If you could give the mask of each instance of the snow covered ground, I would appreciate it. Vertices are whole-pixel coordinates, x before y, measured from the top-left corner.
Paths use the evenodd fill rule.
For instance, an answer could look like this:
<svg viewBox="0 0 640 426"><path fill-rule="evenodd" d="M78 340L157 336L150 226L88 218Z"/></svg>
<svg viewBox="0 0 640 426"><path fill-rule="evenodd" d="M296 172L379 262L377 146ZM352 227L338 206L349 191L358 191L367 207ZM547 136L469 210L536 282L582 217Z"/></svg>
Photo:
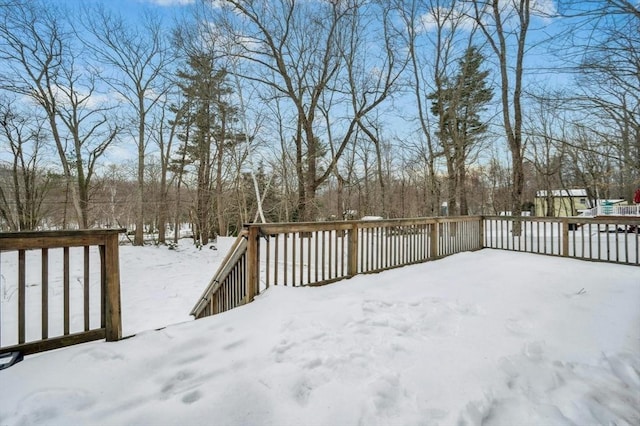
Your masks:
<svg viewBox="0 0 640 426"><path fill-rule="evenodd" d="M121 247L123 318L125 334L138 332L137 336L114 343L94 342L32 356L0 373L0 425L76 424L251 425L596 425L640 425L640 268L493 250L459 254L437 261L313 288L272 287L247 306L194 322L187 315L225 253L208 250ZM153 329L180 321L186 321L157 331Z"/></svg>

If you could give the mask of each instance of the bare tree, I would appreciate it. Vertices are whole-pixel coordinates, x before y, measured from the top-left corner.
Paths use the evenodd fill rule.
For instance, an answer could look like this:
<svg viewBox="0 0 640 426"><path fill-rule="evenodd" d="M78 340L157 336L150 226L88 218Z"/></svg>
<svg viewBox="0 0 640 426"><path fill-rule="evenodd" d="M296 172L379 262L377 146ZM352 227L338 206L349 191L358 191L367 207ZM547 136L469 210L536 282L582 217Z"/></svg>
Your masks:
<svg viewBox="0 0 640 426"><path fill-rule="evenodd" d="M452 68L459 53L458 42L459 34L463 32L464 15L460 13L460 2L440 0L413 0L409 1L398 1L397 6L405 28L410 58L410 73L407 79L407 84L415 100L419 137L412 148L417 156L426 167L429 196L432 200L431 204L431 214L438 216L441 190L438 184L439 162L446 152L441 143L448 141L437 137L437 129L445 127L444 114L440 114L438 120L432 120L429 98L444 93L444 85L446 81L451 80L453 72ZM447 162L449 179L448 192L449 204L455 208L455 173L453 160Z"/></svg>
<svg viewBox="0 0 640 426"><path fill-rule="evenodd" d="M563 157L565 145L560 142L564 139L563 130L566 124L561 106L557 96L544 94L536 97L535 102L532 106L524 131L527 139L525 157L534 167L536 174L536 190L544 191L546 210L542 213L546 216L554 216L554 195L553 190L562 189L561 180L561 175L564 162Z"/></svg>
<svg viewBox="0 0 640 426"><path fill-rule="evenodd" d="M147 10L137 25L131 25L120 15L109 12L102 7L97 7L86 11L82 21L84 27L93 37L83 37L84 43L94 55L98 61L116 71L113 75L107 72L100 73L106 83L128 103L133 115L132 120L135 127L134 138L137 148L138 165L137 170L136 225L134 245L143 245L144 209L144 180L145 156L148 143L149 121L150 112L162 99L167 89L163 73L172 61L171 52L163 30L164 26L160 18Z"/></svg>
<svg viewBox="0 0 640 426"><path fill-rule="evenodd" d="M618 192L613 190L613 181L615 166L618 161L614 146L599 133L581 123L573 123L567 127L566 133L561 140L562 145L568 159L564 168L564 174L569 176L572 181L585 188L589 199L593 201L602 198L606 199L619 196Z"/></svg>
<svg viewBox="0 0 640 426"><path fill-rule="evenodd" d="M166 96L159 105L158 111L158 115L154 117L150 127L156 130L149 135L155 142L158 148L160 170L159 185L159 195L157 215L158 227L158 243L163 244L166 242L166 231L169 214L169 191L174 180L178 174L170 174L171 170L171 159L175 149L175 143L177 140L177 127L181 120L182 110L180 109L175 110L175 120L169 120L168 116L172 109L172 97Z"/></svg>
<svg viewBox="0 0 640 426"><path fill-rule="evenodd" d="M634 191L640 184L640 12L636 4L627 0L612 0L588 1L560 1L561 14L571 25L568 30L569 45L574 55L564 59L566 64L571 65L577 82L575 94L568 100L575 109L589 112L580 121L596 134L600 141L611 146L611 153L615 158L617 196L623 196L630 201Z"/></svg>
<svg viewBox="0 0 640 426"><path fill-rule="evenodd" d="M43 120L33 115L27 115L23 112L18 111L13 101L5 98L0 101L0 147L7 147L11 154L11 165L5 169L3 166L0 178L0 215L9 226L9 230L20 231L37 229L44 217L43 202L50 188L50 179L43 170L41 150L44 138L44 124Z"/></svg>
<svg viewBox="0 0 640 426"><path fill-rule="evenodd" d="M511 213L515 216L520 216L522 209L524 182L523 159L523 149L524 141L522 133L523 121L522 105L523 89L524 63L531 13L531 0L510 0L505 2L498 0L473 0L473 7L472 16L486 39L490 48L498 61L500 80L500 96L502 107L502 119L507 143L511 155L512 169ZM520 226L514 226L514 235L520 235Z"/></svg>
<svg viewBox="0 0 640 426"><path fill-rule="evenodd" d="M224 27L229 39L236 41L233 51L235 58L246 64L237 72L243 77L273 91L289 102L296 115L296 125L292 135L295 146L295 163L298 189L297 220L312 220L317 213L316 196L318 189L331 175L360 121L380 105L389 95L392 87L404 67L402 52L395 43L395 34L389 28L389 7L373 2L359 2L351 0L338 2L313 2L228 0L214 10L214 22ZM332 132L333 140L324 142L328 130L319 128L317 119L321 116L320 106L328 99L347 116L335 117ZM382 30L375 36L384 42L378 51L370 49L368 42L374 33L374 27ZM375 16L377 25L367 25ZM344 108L347 104L351 110L347 114ZM376 61L367 61L367 54ZM319 155L325 153L333 152L331 156ZM326 144L334 144L329 151Z"/></svg>
<svg viewBox="0 0 640 426"><path fill-rule="evenodd" d="M69 183L74 182L69 187L79 227L89 228L88 211L91 181L98 160L115 139L119 129L108 120L109 106L99 100L94 77L83 60L84 50L76 42L64 19L68 15L54 6L37 2L16 2L2 9L0 32L0 58L5 61L5 67L0 71L5 90L28 97L41 107L46 117L65 177Z"/></svg>

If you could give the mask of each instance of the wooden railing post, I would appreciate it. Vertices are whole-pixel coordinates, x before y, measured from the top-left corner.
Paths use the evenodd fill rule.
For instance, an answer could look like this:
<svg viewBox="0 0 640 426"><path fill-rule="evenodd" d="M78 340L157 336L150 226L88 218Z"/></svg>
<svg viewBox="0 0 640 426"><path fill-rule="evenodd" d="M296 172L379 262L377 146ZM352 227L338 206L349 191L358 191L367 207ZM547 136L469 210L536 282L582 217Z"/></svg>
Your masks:
<svg viewBox="0 0 640 426"><path fill-rule="evenodd" d="M358 272L357 268L358 252L358 226L355 222L348 231L348 254L347 275L350 277L356 276Z"/></svg>
<svg viewBox="0 0 640 426"><path fill-rule="evenodd" d="M484 239L484 231L485 233L484 226L484 216L480 216L479 219L479 240L478 249L481 249L485 248Z"/></svg>
<svg viewBox="0 0 640 426"><path fill-rule="evenodd" d="M437 218L432 225L430 231L430 236L429 234L430 242L430 258L434 258L438 257L438 231L439 223Z"/></svg>
<svg viewBox="0 0 640 426"><path fill-rule="evenodd" d="M562 251L561 256L565 257L569 256L569 225L567 219L563 219L562 222Z"/></svg>
<svg viewBox="0 0 640 426"><path fill-rule="evenodd" d="M247 262L246 303L251 302L258 293L259 267L259 227L251 224L248 231L247 252Z"/></svg>
<svg viewBox="0 0 640 426"><path fill-rule="evenodd" d="M118 233L114 233L106 236L103 261L104 265L105 292L103 293L105 310L105 325L106 341L116 341L122 338L121 310L120 287L119 258Z"/></svg>

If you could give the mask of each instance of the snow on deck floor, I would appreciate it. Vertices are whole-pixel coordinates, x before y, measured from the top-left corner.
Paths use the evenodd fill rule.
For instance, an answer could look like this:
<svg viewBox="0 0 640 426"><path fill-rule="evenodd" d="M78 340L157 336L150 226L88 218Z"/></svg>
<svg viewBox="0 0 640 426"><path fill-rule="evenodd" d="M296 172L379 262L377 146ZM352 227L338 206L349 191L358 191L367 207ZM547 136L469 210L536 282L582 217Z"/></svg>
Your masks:
<svg viewBox="0 0 640 426"><path fill-rule="evenodd" d="M640 267L594 263L528 254L484 250L374 275L361 276L320 288L271 288L251 304L220 315L144 333L116 343L95 342L34 356L0 373L0 425L64 424L261 425L489 425L640 424ZM177 279L157 284L183 286Z"/></svg>

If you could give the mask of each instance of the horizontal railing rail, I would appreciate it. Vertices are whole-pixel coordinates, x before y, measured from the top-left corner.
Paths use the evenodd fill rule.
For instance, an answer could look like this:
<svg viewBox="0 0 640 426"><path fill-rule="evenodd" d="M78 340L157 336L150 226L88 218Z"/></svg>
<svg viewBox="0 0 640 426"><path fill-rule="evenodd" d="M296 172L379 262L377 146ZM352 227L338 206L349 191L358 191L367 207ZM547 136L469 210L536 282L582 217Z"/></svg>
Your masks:
<svg viewBox="0 0 640 426"><path fill-rule="evenodd" d="M114 341L122 338L120 295L119 256L118 235L126 230L121 229L105 230L92 230L0 233L0 353L19 352L24 355L99 339ZM62 271L51 265L60 265Z"/></svg>
<svg viewBox="0 0 640 426"><path fill-rule="evenodd" d="M223 312L243 304L246 297L246 282L247 232L243 230L233 244L196 305L192 310L191 314L196 318L207 316Z"/></svg>
<svg viewBox="0 0 640 426"><path fill-rule="evenodd" d="M467 217L396 219L390 220L263 224L246 225L245 230L217 271L210 283L191 313L197 318L219 313L251 301L255 295L272 285L295 286L321 285L352 277L358 274L371 273L427 261L463 251L482 249L482 219L478 216Z"/></svg>

